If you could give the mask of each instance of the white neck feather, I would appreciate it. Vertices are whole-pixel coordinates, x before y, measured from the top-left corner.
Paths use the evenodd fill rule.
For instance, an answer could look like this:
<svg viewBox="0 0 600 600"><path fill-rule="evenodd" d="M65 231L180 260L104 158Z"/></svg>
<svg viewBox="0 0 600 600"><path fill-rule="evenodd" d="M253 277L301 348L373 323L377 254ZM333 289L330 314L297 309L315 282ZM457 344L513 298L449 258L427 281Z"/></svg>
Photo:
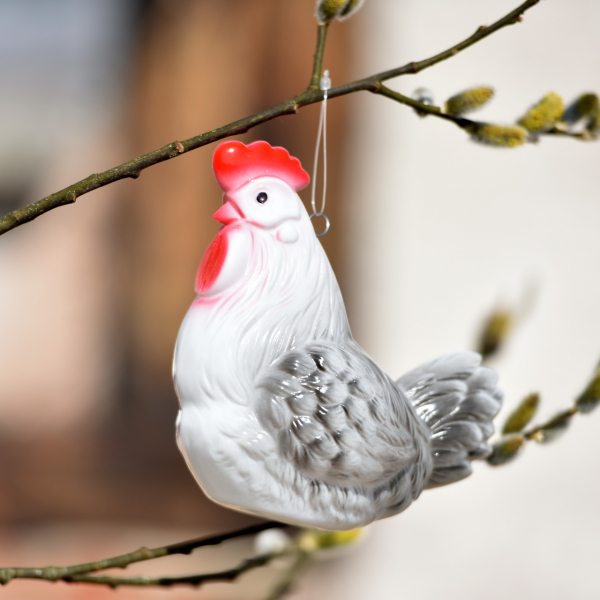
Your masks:
<svg viewBox="0 0 600 600"><path fill-rule="evenodd" d="M246 272L239 282L209 302L197 301L191 308L182 327L178 341L178 352L183 343L187 349L180 354L193 358L194 364L179 365L176 352L176 378L182 403L188 395L182 387L191 385L193 390L201 389L204 400L222 400L226 398L240 404L247 404L254 388L256 378L260 371L290 350L314 341L343 341L351 335L340 290L328 259L315 235L307 215L303 214L299 240L290 244L277 241L270 231L252 227L252 253ZM182 367L187 373L180 373Z"/></svg>

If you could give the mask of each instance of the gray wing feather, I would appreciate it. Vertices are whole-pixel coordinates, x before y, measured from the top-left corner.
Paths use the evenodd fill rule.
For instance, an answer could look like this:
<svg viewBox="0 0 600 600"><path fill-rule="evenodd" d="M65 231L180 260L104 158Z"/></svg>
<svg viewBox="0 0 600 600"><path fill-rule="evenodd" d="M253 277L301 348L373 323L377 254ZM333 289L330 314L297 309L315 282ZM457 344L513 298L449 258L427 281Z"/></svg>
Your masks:
<svg viewBox="0 0 600 600"><path fill-rule="evenodd" d="M358 346L351 344L322 343L309 345L289 352L265 370L258 379L258 397L257 414L262 425L276 440L279 453L307 477L336 485L351 486L375 486L387 480L416 459L416 453L411 408L396 386Z"/></svg>
<svg viewBox="0 0 600 600"><path fill-rule="evenodd" d="M490 450L487 440L493 432L493 419L499 410L502 402L502 392L496 388L497 374L491 369L480 366L481 356L473 352L463 352L445 356L425 364L400 378L397 383L404 391L413 404L417 412L430 429L434 468L426 487L434 487L460 480L471 473L471 461L486 456Z"/></svg>
<svg viewBox="0 0 600 600"><path fill-rule="evenodd" d="M399 378L396 383L408 393L412 393L421 385L425 382L433 379L440 383L447 379L451 381L462 376L467 377L473 374L479 366L481 361L481 356L474 352L462 352L446 355L422 365Z"/></svg>

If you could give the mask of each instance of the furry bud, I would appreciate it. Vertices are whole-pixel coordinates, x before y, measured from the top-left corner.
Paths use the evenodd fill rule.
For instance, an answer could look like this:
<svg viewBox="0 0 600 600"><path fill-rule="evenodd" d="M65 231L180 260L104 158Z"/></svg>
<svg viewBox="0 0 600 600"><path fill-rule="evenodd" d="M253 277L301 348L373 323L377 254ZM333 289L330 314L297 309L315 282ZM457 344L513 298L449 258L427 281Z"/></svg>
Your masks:
<svg viewBox="0 0 600 600"><path fill-rule="evenodd" d="M577 112L581 117L597 117L600 112L600 101L597 95L593 93L589 93L583 95L578 98L575 104Z"/></svg>
<svg viewBox="0 0 600 600"><path fill-rule="evenodd" d="M511 311L503 309L497 309L488 317L483 326L478 344L478 351L483 358L487 358L497 353L504 343L512 331L514 324L514 316Z"/></svg>
<svg viewBox="0 0 600 600"><path fill-rule="evenodd" d="M434 106L435 102L433 94L429 89L421 87L414 91L412 95L412 98L417 101L428 106ZM414 109L418 116L423 117L427 116L427 113L417 108Z"/></svg>
<svg viewBox="0 0 600 600"><path fill-rule="evenodd" d="M587 131L593 134L597 133L600 129L600 100L596 94L591 93L589 94L585 94L580 97L577 102L577 110L587 119L586 128Z"/></svg>
<svg viewBox="0 0 600 600"><path fill-rule="evenodd" d="M341 531L307 530L300 536L299 545L302 550L310 553L318 551L320 555L328 556L334 554L339 550L347 548L356 544L362 540L364 536L364 528L351 529L353 530Z"/></svg>
<svg viewBox="0 0 600 600"><path fill-rule="evenodd" d="M271 554L276 554L283 553L288 546L290 545L291 541L288 535L281 529L271 529L259 533L255 539L254 545L256 553L260 555Z"/></svg>
<svg viewBox="0 0 600 600"><path fill-rule="evenodd" d="M476 123L465 128L470 134L472 139L477 142L498 147L512 148L522 146L527 140L528 135L526 130L520 127L512 126L502 126L493 124L481 123Z"/></svg>
<svg viewBox="0 0 600 600"><path fill-rule="evenodd" d="M561 118L564 112L564 106L562 98L554 92L550 92L545 96L534 106L519 120L518 124L532 133L539 133L551 129Z"/></svg>
<svg viewBox="0 0 600 600"><path fill-rule="evenodd" d="M512 434L503 437L495 444L492 447L492 452L486 459L488 463L493 466L499 466L505 464L514 460L524 447L525 439L521 434Z"/></svg>
<svg viewBox="0 0 600 600"><path fill-rule="evenodd" d="M595 375L581 395L576 399L576 407L579 413L588 413L594 410L600 403L600 365L599 363Z"/></svg>
<svg viewBox="0 0 600 600"><path fill-rule="evenodd" d="M530 422L536 414L540 399L538 393L532 393L525 398L513 412L509 417L502 431L503 434L508 434L521 432Z"/></svg>
<svg viewBox="0 0 600 600"><path fill-rule="evenodd" d="M340 20L348 18L352 16L356 12L360 9L364 2L364 0L349 0L346 5L342 10L340 14Z"/></svg>
<svg viewBox="0 0 600 600"><path fill-rule="evenodd" d="M348 0L318 0L317 5L317 18L320 24L329 23L342 14L342 12L346 7Z"/></svg>
<svg viewBox="0 0 600 600"><path fill-rule="evenodd" d="M359 10L364 2L364 0L318 0L317 5L317 18L320 24L326 24L336 19L343 20L352 16L355 12Z"/></svg>
<svg viewBox="0 0 600 600"><path fill-rule="evenodd" d="M411 97L415 100L421 103L430 106L434 106L435 102L433 93L427 88L422 87L417 89L413 92Z"/></svg>
<svg viewBox="0 0 600 600"><path fill-rule="evenodd" d="M580 96L566 108L563 117L563 121L570 125L576 123L582 119L595 120L600 113L600 101L597 95L593 93L587 93Z"/></svg>
<svg viewBox="0 0 600 600"><path fill-rule="evenodd" d="M449 114L460 115L478 109L490 100L494 94L494 89L487 87L480 87L470 89L455 95L448 99L445 104L445 112Z"/></svg>

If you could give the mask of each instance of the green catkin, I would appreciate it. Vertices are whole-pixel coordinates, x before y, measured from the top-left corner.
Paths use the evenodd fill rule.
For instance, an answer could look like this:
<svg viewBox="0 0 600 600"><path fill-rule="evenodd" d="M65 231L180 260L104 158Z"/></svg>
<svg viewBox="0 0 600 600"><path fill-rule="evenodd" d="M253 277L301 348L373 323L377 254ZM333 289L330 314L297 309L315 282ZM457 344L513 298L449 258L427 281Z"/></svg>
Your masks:
<svg viewBox="0 0 600 600"><path fill-rule="evenodd" d="M492 452L486 459L488 463L493 466L498 466L509 463L516 458L524 446L525 438L520 434L513 434L502 437L492 448Z"/></svg>
<svg viewBox="0 0 600 600"><path fill-rule="evenodd" d="M545 131L552 128L561 118L564 112L564 104L562 98L554 92L550 92L545 96L534 106L519 120L518 124L522 127L533 133L537 133Z"/></svg>
<svg viewBox="0 0 600 600"><path fill-rule="evenodd" d="M319 0L317 4L317 17L320 23L329 23L338 16L346 6L348 0Z"/></svg>
<svg viewBox="0 0 600 600"><path fill-rule="evenodd" d="M508 434L521 432L531 421L536 414L539 403L539 394L534 393L527 396L511 414L508 419L502 431L503 434Z"/></svg>
<svg viewBox="0 0 600 600"><path fill-rule="evenodd" d="M340 18L348 18L354 14L361 6L365 0L349 0L346 5L343 9L340 14Z"/></svg>
<svg viewBox="0 0 600 600"><path fill-rule="evenodd" d="M482 143L498 147L512 148L522 146L527 140L527 133L523 128L514 126L502 126L484 123L477 123L467 128L473 140Z"/></svg>
<svg viewBox="0 0 600 600"><path fill-rule="evenodd" d="M576 400L576 407L579 413L588 413L594 410L600 403L600 364L594 376L586 388Z"/></svg>
<svg viewBox="0 0 600 600"><path fill-rule="evenodd" d="M481 354L483 358L487 358L497 353L508 338L514 326L515 319L512 311L505 309L498 308L486 319L479 339L477 351Z"/></svg>
<svg viewBox="0 0 600 600"><path fill-rule="evenodd" d="M494 96L494 89L487 87L477 87L465 91L455 95L448 99L445 105L445 113L459 115L478 109L489 101Z"/></svg>
<svg viewBox="0 0 600 600"><path fill-rule="evenodd" d="M597 95L592 93L587 93L579 97L576 103L576 110L579 117L586 117L597 118L600 113L600 101Z"/></svg>

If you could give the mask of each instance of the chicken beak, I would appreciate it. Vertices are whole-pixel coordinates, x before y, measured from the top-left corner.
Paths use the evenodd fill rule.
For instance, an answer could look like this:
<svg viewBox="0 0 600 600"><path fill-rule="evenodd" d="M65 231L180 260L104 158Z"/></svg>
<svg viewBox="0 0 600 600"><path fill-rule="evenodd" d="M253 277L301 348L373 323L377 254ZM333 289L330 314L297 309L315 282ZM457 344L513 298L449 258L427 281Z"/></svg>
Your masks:
<svg viewBox="0 0 600 600"><path fill-rule="evenodd" d="M227 225L239 219L243 218L243 215L237 206L232 200L227 201L214 213L213 218L224 225Z"/></svg>

